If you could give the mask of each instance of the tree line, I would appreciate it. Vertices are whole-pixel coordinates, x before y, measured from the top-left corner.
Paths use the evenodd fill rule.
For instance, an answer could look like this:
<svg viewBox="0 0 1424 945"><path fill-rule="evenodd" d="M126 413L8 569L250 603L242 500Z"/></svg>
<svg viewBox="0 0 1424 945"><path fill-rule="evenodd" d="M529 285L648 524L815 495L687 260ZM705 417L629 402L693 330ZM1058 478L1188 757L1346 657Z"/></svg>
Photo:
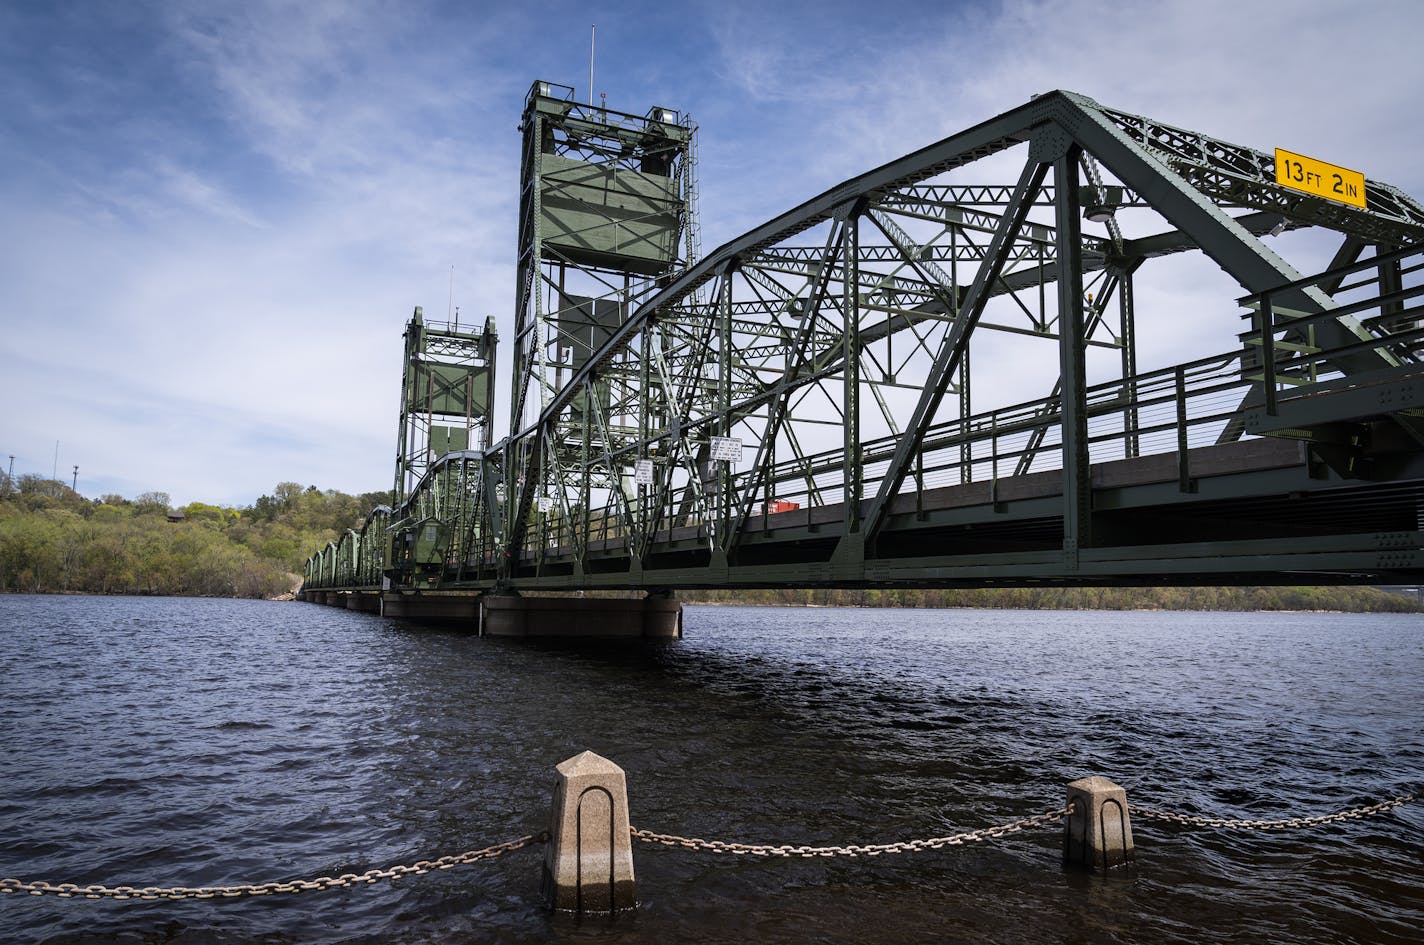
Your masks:
<svg viewBox="0 0 1424 945"><path fill-rule="evenodd" d="M1073 588L1057 587L947 589L915 588L838 590L817 589L734 590L697 590L678 595L686 602L780 606L828 606L857 607L1022 609L1031 610L1177 610L1254 611L1265 610L1375 612L1418 612L1422 609L1416 598L1371 587L1349 586L1296 586L1246 587L1107 587Z"/></svg>
<svg viewBox="0 0 1424 945"><path fill-rule="evenodd" d="M0 472L0 592L275 597L295 589L305 558L357 521L373 505L390 501L388 492L353 495L285 481L247 507L233 508L196 502L174 509L167 493L148 492L131 499L112 494L88 500L63 483L35 476L16 477L14 483Z"/></svg>

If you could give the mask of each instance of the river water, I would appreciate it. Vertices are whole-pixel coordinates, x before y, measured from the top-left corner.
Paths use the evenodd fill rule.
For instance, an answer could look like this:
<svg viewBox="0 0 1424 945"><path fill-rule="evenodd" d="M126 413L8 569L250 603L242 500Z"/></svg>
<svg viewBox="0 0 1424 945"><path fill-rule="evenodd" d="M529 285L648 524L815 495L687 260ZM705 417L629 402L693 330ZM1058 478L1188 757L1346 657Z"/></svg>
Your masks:
<svg viewBox="0 0 1424 945"><path fill-rule="evenodd" d="M310 604L215 600L0 596L0 877L113 885L224 885L340 874L466 851L544 829L555 764L588 747L627 770L633 824L656 831L754 843L880 843L977 829L1062 806L1065 782L1091 773L1113 777L1140 805L1241 819L1327 813L1399 795L1424 783L1424 620L1417 616L687 608L685 640L660 644L539 644L483 639ZM0 896L0 941L7 943L579 943L828 942L885 943L1232 942L1419 943L1424 925L1424 800L1366 820L1286 833L1208 832L1137 820L1137 867L1103 877L1063 870L1060 830L1048 827L972 847L858 860L747 860L637 844L639 911L612 924L551 918L539 906L540 847L452 870L354 889L230 901L122 902Z"/></svg>

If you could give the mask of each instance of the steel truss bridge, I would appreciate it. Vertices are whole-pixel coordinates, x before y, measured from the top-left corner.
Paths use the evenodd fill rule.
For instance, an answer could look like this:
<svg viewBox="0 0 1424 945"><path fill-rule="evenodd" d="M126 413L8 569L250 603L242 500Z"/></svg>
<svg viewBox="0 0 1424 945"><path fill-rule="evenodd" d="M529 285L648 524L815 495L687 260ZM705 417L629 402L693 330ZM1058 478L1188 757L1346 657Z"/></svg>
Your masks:
<svg viewBox="0 0 1424 945"><path fill-rule="evenodd" d="M486 448L431 450L387 506L307 562L307 588L481 591L746 587L1399 583L1424 581L1424 312L1424 207L1397 188L1368 179L1361 207L1276 183L1275 155L1109 108L1073 92L1053 92L836 186L698 258L692 122L663 108L638 117L577 104L570 91L537 82L526 103L512 435ZM1317 257L1305 277L1271 247ZM422 408L418 391L407 399L401 431ZM415 320L408 332L451 330Z"/></svg>

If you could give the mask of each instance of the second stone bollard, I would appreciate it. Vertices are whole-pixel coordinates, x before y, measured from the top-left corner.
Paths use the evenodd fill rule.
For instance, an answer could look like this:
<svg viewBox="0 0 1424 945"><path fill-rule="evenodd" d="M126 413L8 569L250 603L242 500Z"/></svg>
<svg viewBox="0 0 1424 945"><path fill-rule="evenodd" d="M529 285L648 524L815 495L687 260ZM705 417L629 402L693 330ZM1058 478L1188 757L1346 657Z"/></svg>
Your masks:
<svg viewBox="0 0 1424 945"><path fill-rule="evenodd" d="M1064 843L1064 857L1066 862L1098 870L1131 863L1134 859L1134 848L1127 799L1123 788L1104 777L1091 776L1067 784L1067 800L1071 810L1066 821Z"/></svg>
<svg viewBox="0 0 1424 945"><path fill-rule="evenodd" d="M631 836L625 776L621 767L588 750L557 765L557 779L542 883L545 902L553 910L578 914L608 914L636 908Z"/></svg>

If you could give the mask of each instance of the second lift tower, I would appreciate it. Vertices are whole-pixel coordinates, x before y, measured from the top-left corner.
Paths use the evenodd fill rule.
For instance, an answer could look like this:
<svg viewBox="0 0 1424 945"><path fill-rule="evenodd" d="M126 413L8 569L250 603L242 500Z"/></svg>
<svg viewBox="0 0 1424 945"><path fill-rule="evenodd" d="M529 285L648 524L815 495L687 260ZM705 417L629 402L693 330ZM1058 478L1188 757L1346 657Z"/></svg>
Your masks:
<svg viewBox="0 0 1424 945"><path fill-rule="evenodd" d="M525 428L642 302L694 262L697 252L694 124L675 110L655 105L642 116L575 101L573 88L539 80L529 90L522 118L522 152L511 432ZM575 399L575 409L565 413L553 441L537 448L554 452L542 466L545 477L563 454L570 459L583 450L591 429L614 441L639 412L628 408L635 387L620 380L620 365L600 366L597 382ZM559 487L552 481L542 484L541 496Z"/></svg>

